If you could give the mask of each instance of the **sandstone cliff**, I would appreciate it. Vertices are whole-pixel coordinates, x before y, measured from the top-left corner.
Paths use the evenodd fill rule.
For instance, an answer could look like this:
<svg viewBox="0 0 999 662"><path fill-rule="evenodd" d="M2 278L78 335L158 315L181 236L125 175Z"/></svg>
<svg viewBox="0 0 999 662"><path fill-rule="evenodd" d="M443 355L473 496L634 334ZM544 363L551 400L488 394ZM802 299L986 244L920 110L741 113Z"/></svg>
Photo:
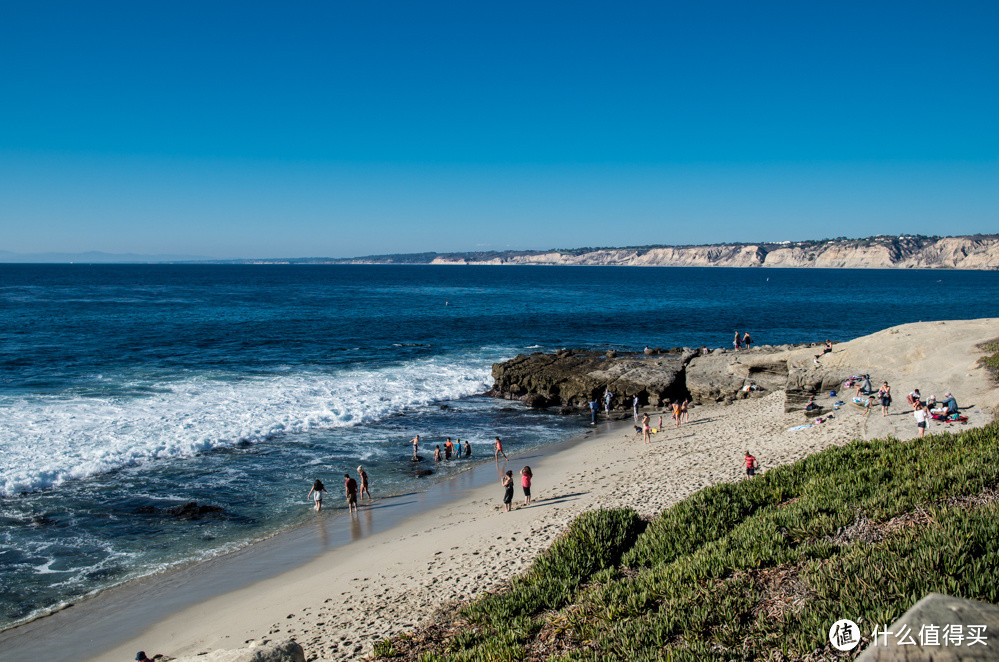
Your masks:
<svg viewBox="0 0 999 662"><path fill-rule="evenodd" d="M894 237L881 236L863 239L834 239L821 241L694 246L586 249L567 251L510 251L506 252L435 254L427 261L432 264L623 266L708 266L741 267L896 268L943 268L989 270L999 269L999 236L990 236L934 238L910 236ZM352 262L406 261L403 256L381 256L369 258L358 258Z"/></svg>

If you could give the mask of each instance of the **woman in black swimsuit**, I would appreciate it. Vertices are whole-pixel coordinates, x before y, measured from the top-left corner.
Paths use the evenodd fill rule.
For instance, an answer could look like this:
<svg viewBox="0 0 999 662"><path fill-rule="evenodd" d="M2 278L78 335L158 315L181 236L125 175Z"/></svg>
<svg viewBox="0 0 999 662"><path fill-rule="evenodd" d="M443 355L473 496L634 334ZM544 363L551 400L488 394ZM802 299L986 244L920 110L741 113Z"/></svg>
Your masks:
<svg viewBox="0 0 999 662"><path fill-rule="evenodd" d="M501 484L505 489L503 501L505 506L505 511L510 512L514 491L514 485L512 475L512 470L508 470L502 478L501 480Z"/></svg>

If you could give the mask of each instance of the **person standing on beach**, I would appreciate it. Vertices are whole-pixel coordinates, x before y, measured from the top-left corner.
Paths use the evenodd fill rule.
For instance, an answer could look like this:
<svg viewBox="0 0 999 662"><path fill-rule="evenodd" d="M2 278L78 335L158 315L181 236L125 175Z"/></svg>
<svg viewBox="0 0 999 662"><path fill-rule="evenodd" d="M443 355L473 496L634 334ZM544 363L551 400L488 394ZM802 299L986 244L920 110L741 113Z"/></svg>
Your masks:
<svg viewBox="0 0 999 662"><path fill-rule="evenodd" d="M733 345L734 349L736 350L740 349L741 345L741 338L740 333L736 330L734 334L734 338Z"/></svg>
<svg viewBox="0 0 999 662"><path fill-rule="evenodd" d="M642 424L643 440L645 444L649 444L651 440L650 429L650 419L647 413L643 414Z"/></svg>
<svg viewBox="0 0 999 662"><path fill-rule="evenodd" d="M522 470L521 474L522 478L522 486L525 497L525 506L530 505L531 499L531 484L533 476L533 472L529 466L525 466Z"/></svg>
<svg viewBox="0 0 999 662"><path fill-rule="evenodd" d="M311 498L314 502L314 510L317 512L321 511L322 505L323 493L326 491L321 480L316 479L306 498Z"/></svg>
<svg viewBox="0 0 999 662"><path fill-rule="evenodd" d="M471 457L472 453L471 447L469 442L467 439L464 446L464 457L468 458Z"/></svg>
<svg viewBox="0 0 999 662"><path fill-rule="evenodd" d="M438 462L442 461L442 457L441 450L439 445L438 444L435 448L434 459L435 463L440 463Z"/></svg>
<svg viewBox="0 0 999 662"><path fill-rule="evenodd" d="M613 396L608 387L604 393L605 409L605 414L609 420L610 414L611 404Z"/></svg>
<svg viewBox="0 0 999 662"><path fill-rule="evenodd" d="M891 404L891 398L890 387L887 381L884 381L878 392L878 395L880 399L882 408L882 414L884 418L888 415L888 410Z"/></svg>
<svg viewBox="0 0 999 662"><path fill-rule="evenodd" d="M512 470L508 470L503 476L501 480L501 484L504 488L504 494L503 501L505 508L505 512L509 512L511 509L514 487L512 475Z"/></svg>
<svg viewBox="0 0 999 662"><path fill-rule="evenodd" d="M453 449L453 444L450 437L447 437L444 447L444 454L446 460L450 460L452 455Z"/></svg>
<svg viewBox="0 0 999 662"><path fill-rule="evenodd" d="M596 421L598 409L598 404L596 399L592 398L589 404L591 415L591 425L596 425Z"/></svg>
<svg viewBox="0 0 999 662"><path fill-rule="evenodd" d="M418 448L420 440L420 436L418 433L411 441L413 449L413 460L416 461L419 459L418 454Z"/></svg>
<svg viewBox="0 0 999 662"><path fill-rule="evenodd" d="M914 417L916 421L918 432L918 437L921 438L924 436L928 420L930 417L929 411L923 403L917 400L913 405L914 409Z"/></svg>
<svg viewBox="0 0 999 662"><path fill-rule="evenodd" d="M496 436L495 438L494 453L496 461L498 462L498 458L501 454L506 461L508 459L503 450L502 441L501 443L500 437Z"/></svg>
<svg viewBox="0 0 999 662"><path fill-rule="evenodd" d="M751 335L747 332L746 332L743 337L743 343L745 347L745 349L749 350L752 340Z"/></svg>
<svg viewBox="0 0 999 662"><path fill-rule="evenodd" d="M637 393L633 397L633 407L634 419L637 424L639 417L639 397Z"/></svg>
<svg viewBox="0 0 999 662"><path fill-rule="evenodd" d="M372 499L369 490L369 481L368 476L361 466L357 466L357 471L360 477L360 497L362 500L366 494L368 499Z"/></svg>
<svg viewBox="0 0 999 662"><path fill-rule="evenodd" d="M689 407L691 400L689 396L681 403L681 415L684 422L688 422L689 418Z"/></svg>
<svg viewBox="0 0 999 662"><path fill-rule="evenodd" d="M749 451L746 449L744 461L746 473L747 477L752 478L759 467L759 464L755 457L751 455Z"/></svg>
<svg viewBox="0 0 999 662"><path fill-rule="evenodd" d="M678 429L681 425L681 404L680 400L677 400L672 403L672 408L673 412L672 416L675 421L675 425Z"/></svg>
<svg viewBox="0 0 999 662"><path fill-rule="evenodd" d="M348 509L352 514L357 512L357 495L358 487L356 482L349 474L345 474L345 489L348 506Z"/></svg>

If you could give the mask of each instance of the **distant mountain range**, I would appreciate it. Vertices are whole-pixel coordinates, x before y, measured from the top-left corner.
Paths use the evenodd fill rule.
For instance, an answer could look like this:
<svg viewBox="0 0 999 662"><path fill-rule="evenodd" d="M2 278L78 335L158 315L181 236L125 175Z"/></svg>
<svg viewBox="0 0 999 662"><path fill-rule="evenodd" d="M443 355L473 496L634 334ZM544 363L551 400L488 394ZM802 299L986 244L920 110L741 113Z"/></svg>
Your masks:
<svg viewBox="0 0 999 662"><path fill-rule="evenodd" d="M538 265L619 266L709 266L734 267L901 268L937 268L991 270L999 269L999 235L979 235L948 237L933 237L918 235L878 236L858 239L840 238L796 242L736 243L690 246L672 246L660 245L618 248L585 248L538 251L500 251L374 255L354 258L307 258L228 261L241 263L332 264Z"/></svg>
<svg viewBox="0 0 999 662"><path fill-rule="evenodd" d="M216 259L204 256L160 254L151 255L143 254L118 254L95 251L76 253L29 253L25 254L6 251L0 251L0 263L80 263L87 264L128 263L139 263L143 264L185 262L212 262Z"/></svg>

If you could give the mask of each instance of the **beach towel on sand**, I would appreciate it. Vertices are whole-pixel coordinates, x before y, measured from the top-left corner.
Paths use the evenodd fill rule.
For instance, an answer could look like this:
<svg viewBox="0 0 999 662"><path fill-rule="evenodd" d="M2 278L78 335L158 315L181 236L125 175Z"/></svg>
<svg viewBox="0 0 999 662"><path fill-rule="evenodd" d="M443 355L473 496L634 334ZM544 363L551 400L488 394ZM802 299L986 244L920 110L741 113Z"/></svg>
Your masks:
<svg viewBox="0 0 999 662"><path fill-rule="evenodd" d="M813 427L812 425L808 424L804 425L801 425L790 428L789 429L788 431L795 431L802 430L804 429Z"/></svg>

